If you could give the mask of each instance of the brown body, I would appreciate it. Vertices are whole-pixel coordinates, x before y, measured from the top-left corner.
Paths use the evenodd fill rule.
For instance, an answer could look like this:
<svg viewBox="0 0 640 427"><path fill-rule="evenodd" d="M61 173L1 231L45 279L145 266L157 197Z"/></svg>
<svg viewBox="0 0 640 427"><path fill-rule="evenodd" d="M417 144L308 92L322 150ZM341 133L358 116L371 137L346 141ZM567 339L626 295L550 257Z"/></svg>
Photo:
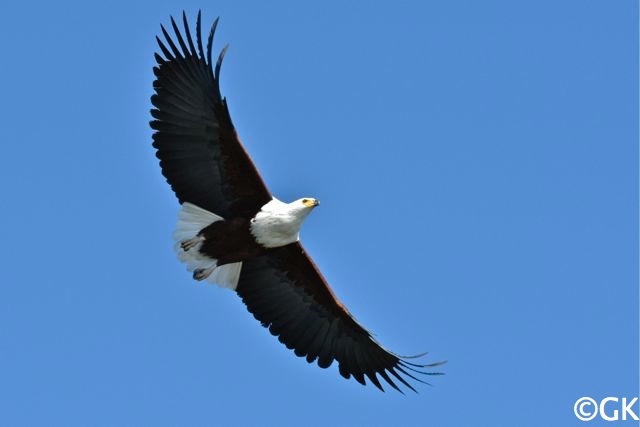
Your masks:
<svg viewBox="0 0 640 427"><path fill-rule="evenodd" d="M257 243L250 231L250 220L246 218L236 218L215 222L200 231L199 234L204 240L199 248L199 252L206 256L217 260L217 265L222 265L231 263L244 261L264 253L268 250Z"/></svg>

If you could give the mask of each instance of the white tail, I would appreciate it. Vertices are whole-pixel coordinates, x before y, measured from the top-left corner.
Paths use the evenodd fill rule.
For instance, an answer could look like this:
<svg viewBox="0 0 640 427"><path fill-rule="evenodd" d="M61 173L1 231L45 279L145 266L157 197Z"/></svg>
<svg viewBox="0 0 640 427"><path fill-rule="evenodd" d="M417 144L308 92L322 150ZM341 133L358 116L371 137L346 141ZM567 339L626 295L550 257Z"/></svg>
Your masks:
<svg viewBox="0 0 640 427"><path fill-rule="evenodd" d="M217 285L234 290L237 286L242 264L241 262L237 263L227 264L217 267L217 261L204 255L199 252L201 241L187 251L181 247L181 242L196 237L200 230L217 221L223 220L223 218L217 215L188 202L184 202L178 216L178 220L173 235L175 242L174 248L179 259L186 264L188 271L192 272L197 269L204 269L215 268L206 280Z"/></svg>

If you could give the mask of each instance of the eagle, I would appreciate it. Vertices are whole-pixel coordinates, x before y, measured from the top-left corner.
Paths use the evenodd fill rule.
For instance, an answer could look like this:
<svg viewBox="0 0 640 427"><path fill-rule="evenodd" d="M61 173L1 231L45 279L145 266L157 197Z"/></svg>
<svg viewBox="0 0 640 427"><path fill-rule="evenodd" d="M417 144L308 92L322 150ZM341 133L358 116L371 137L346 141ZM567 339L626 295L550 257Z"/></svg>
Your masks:
<svg viewBox="0 0 640 427"><path fill-rule="evenodd" d="M152 110L153 143L162 172L181 205L173 237L177 256L198 281L207 281L236 292L256 319L296 355L325 369L336 360L340 375L366 385L366 379L384 392L381 380L402 393L399 383L414 391L411 380L429 384L420 375L441 375L431 369L443 363L418 364L414 359L426 355L400 356L384 348L350 313L337 297L299 241L299 233L304 219L320 204L317 199L307 196L286 204L271 194L238 137L230 116L226 100L220 93L220 69L228 45L222 49L214 66L212 59L212 45L219 18L214 21L208 36L205 55L201 33L201 12L197 15L195 44L184 11L182 32L171 16L174 37L161 25L164 41L156 37L161 53L155 52Z"/></svg>

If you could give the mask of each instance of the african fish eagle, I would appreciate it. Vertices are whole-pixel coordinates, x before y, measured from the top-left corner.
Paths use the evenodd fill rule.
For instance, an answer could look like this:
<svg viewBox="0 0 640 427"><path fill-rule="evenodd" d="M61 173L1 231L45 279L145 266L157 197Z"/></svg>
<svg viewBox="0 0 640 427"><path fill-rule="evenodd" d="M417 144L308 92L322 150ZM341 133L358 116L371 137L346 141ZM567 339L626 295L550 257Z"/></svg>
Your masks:
<svg viewBox="0 0 640 427"><path fill-rule="evenodd" d="M383 348L363 326L359 324L335 295L299 241L299 233L303 220L320 202L308 196L286 204L272 196L237 136L219 86L220 67L227 48L222 49L214 68L211 58L213 40L218 20L214 21L208 37L205 56L201 35L201 14L197 16L195 45L183 11L183 33L171 17L175 39L161 26L165 42L156 37L162 55L155 53L156 60L152 116L153 141L163 174L175 193L181 205L174 235L176 252L196 280L204 280L234 290L257 320L298 356L325 368L337 361L340 374L347 379L352 376L364 386L366 378L384 392L378 376L400 392L394 380L415 391L406 377L423 382L416 374L436 375L440 373L424 370L443 363L416 364Z"/></svg>

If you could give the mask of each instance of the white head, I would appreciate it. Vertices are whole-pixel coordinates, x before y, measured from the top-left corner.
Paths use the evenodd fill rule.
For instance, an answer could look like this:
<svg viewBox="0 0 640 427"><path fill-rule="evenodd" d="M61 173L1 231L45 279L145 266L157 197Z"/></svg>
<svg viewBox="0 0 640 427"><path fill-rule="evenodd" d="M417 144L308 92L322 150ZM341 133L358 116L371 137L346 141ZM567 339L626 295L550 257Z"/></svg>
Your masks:
<svg viewBox="0 0 640 427"><path fill-rule="evenodd" d="M275 198L262 207L251 222L251 232L255 237L257 242L266 247L277 247L292 243L298 240L298 235L303 221L310 212L319 204L318 200L311 198L302 198L289 203L285 203Z"/></svg>
<svg viewBox="0 0 640 427"><path fill-rule="evenodd" d="M299 228L302 222L311 212L315 207L319 205L319 201L314 198L301 198L285 205L290 215L291 215L297 219L298 226Z"/></svg>
<svg viewBox="0 0 640 427"><path fill-rule="evenodd" d="M303 198L293 201L295 202L290 203L290 205L299 206L305 211L310 212L314 208L319 205L319 201L317 199L313 198Z"/></svg>

